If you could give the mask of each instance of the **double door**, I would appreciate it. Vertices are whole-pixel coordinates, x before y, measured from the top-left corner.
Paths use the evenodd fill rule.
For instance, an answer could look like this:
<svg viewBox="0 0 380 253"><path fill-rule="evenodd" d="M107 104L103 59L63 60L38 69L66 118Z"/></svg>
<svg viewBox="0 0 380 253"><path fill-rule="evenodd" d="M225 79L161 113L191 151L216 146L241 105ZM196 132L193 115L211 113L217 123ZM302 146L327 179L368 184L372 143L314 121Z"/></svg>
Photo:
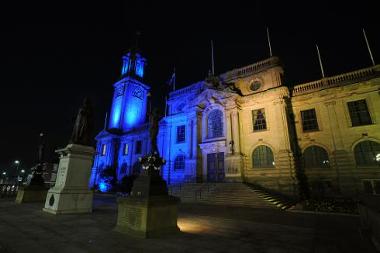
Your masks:
<svg viewBox="0 0 380 253"><path fill-rule="evenodd" d="M225 174L224 167L224 152L221 152L217 153L211 153L207 154L207 178L208 182L220 182L224 181Z"/></svg>

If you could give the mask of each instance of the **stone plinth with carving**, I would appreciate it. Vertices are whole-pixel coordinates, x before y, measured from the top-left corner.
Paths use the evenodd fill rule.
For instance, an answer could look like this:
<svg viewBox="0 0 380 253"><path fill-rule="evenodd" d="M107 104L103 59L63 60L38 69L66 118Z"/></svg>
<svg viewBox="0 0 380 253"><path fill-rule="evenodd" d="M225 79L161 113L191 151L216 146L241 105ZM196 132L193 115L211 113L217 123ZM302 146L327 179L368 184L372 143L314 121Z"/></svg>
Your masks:
<svg viewBox="0 0 380 253"><path fill-rule="evenodd" d="M153 237L157 237L165 234L179 232L177 224L177 207L179 200L178 198L168 195L167 186L165 182L160 175L160 167L164 162L157 153L143 157L141 161L143 171L135 181L131 193L127 198L118 198L118 214L116 231L123 232L133 236L145 238Z"/></svg>
<svg viewBox="0 0 380 253"><path fill-rule="evenodd" d="M69 144L63 149L55 151L60 154L60 159L55 186L50 189L47 194L44 211L54 214L85 213L89 213L92 212L93 191L89 190L88 185L93 158L95 151L93 147L75 144Z"/></svg>

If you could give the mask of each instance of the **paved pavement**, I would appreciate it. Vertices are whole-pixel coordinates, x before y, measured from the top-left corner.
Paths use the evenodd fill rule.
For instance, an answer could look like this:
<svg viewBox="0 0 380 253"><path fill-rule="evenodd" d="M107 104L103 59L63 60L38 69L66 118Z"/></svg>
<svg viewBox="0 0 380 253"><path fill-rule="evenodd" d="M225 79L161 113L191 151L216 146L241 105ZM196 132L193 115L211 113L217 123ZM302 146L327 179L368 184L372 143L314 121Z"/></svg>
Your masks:
<svg viewBox="0 0 380 253"><path fill-rule="evenodd" d="M358 227L359 223L358 217L351 216L321 215L306 213L295 213L265 208L245 208L207 205L187 204L180 205L178 224L182 232L178 234L155 239L138 239L113 231L116 221L117 211L114 197L105 196L96 196L94 203L94 212L91 214L55 216L41 211L43 204L26 204L18 205L10 200L0 199L0 252L43 252L64 253L99 252L103 253L120 252L254 252L278 253L283 252L295 253L300 252L345 252L374 252L368 243L361 238Z"/></svg>

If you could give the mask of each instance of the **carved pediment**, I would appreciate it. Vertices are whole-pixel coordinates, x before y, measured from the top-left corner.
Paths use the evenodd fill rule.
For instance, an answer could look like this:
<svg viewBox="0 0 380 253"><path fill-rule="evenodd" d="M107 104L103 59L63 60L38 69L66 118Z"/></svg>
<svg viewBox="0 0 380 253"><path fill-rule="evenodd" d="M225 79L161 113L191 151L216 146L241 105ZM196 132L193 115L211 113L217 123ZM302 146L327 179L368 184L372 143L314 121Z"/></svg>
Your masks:
<svg viewBox="0 0 380 253"><path fill-rule="evenodd" d="M232 94L221 91L219 91L212 89L206 89L194 98L189 104L189 106L194 107L192 106L197 106L201 108L205 108L211 104L219 104L223 106L227 103L227 100L233 99L237 96L234 94Z"/></svg>

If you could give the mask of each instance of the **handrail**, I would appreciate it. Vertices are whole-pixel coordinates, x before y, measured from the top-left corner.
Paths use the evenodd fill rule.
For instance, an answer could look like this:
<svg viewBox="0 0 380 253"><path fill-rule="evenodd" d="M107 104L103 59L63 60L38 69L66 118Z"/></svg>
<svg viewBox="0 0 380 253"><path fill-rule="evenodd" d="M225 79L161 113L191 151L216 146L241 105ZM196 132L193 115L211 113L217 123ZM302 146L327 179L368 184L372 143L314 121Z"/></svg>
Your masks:
<svg viewBox="0 0 380 253"><path fill-rule="evenodd" d="M292 93L294 97L295 96L312 92L323 89L335 87L343 85L368 78L369 77L375 76L380 74L380 65L375 66L346 73L310 82L294 86Z"/></svg>

